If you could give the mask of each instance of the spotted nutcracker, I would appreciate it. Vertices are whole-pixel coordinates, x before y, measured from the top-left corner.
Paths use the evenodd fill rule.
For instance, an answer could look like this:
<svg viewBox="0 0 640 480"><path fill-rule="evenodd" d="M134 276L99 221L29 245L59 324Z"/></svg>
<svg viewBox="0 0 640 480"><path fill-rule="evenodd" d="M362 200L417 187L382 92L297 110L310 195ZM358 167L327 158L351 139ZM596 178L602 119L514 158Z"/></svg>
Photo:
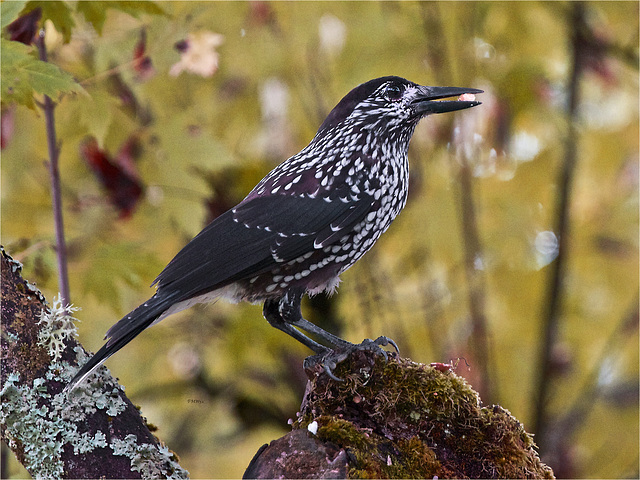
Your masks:
<svg viewBox="0 0 640 480"><path fill-rule="evenodd" d="M393 342L384 337L353 345L303 319L301 312L302 296L334 291L339 283L339 276L364 255L387 229L406 203L409 181L408 146L416 126L424 116L469 108L480 104L473 95L483 91L470 88L421 86L400 77L388 76L368 81L351 90L329 114L308 146L269 172L240 203L211 222L176 255L154 281L157 291L153 296L110 328L105 337L107 342L79 371L66 388L73 389L106 360L148 327L170 315L198 303L224 298L233 301L264 302L263 314L268 322L313 350L329 373L336 352L357 348L376 348ZM314 335L332 348L310 339L301 330ZM456 100L440 100L449 97L460 97Z"/></svg>

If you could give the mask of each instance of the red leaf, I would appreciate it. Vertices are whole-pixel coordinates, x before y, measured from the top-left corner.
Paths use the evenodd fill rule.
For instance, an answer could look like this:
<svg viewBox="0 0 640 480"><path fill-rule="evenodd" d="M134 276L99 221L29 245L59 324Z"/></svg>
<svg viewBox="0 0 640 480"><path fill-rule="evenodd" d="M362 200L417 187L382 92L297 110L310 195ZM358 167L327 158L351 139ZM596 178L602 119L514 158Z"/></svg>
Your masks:
<svg viewBox="0 0 640 480"><path fill-rule="evenodd" d="M187 51L189 47L189 43L188 40L184 39L183 40L177 41L174 45L174 47L178 52L183 53Z"/></svg>
<svg viewBox="0 0 640 480"><path fill-rule="evenodd" d="M270 2L257 0L249 3L249 18L251 23L259 25L268 25L273 27L277 27L276 22L276 17L275 12Z"/></svg>
<svg viewBox="0 0 640 480"><path fill-rule="evenodd" d="M146 30L142 29L141 32L140 39L134 48L134 59L133 66L137 76L137 80L142 82L147 80L154 76L155 72L151 59L146 53L146 45L147 39L146 34Z"/></svg>
<svg viewBox="0 0 640 480"><path fill-rule="evenodd" d="M30 45L33 41L35 35L38 30L40 21L42 14L42 9L39 7L26 14L18 18L7 26L7 30L10 34L10 40L21 42L26 45Z"/></svg>
<svg viewBox="0 0 640 480"><path fill-rule="evenodd" d="M110 202L120 211L120 218L127 218L131 216L143 192L143 188L136 171L130 172L131 163L125 167L113 162L107 152L100 149L95 138L89 137L80 144L80 155L94 173L107 192ZM131 150L122 148L121 152Z"/></svg>
<svg viewBox="0 0 640 480"><path fill-rule="evenodd" d="M150 124L152 120L151 114L148 108L143 107L139 102L134 92L124 80L119 73L115 73L109 77L109 82L108 87L111 93L120 99L123 110L129 115L133 117L136 117L141 125L145 126Z"/></svg>
<svg viewBox="0 0 640 480"><path fill-rule="evenodd" d="M142 152L142 147L138 138L136 135L132 135L121 146L116 157L116 162L118 166L128 174L131 178L138 179L139 175L137 169L136 162Z"/></svg>

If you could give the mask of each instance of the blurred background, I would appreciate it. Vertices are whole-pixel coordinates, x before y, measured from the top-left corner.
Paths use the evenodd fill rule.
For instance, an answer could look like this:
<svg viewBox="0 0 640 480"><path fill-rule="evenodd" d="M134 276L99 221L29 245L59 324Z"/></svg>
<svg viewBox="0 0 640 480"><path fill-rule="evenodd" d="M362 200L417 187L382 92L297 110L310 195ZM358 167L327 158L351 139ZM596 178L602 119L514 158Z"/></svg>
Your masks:
<svg viewBox="0 0 640 480"><path fill-rule="evenodd" d="M422 363L453 361L487 404L498 403L513 413L535 437L542 456L559 477L639 478L638 356L638 2L248 2L27 2L25 11L39 7L50 61L73 75L88 94L64 95L55 109L69 266L70 300L80 308L79 339L87 350L97 350L108 327L154 292L148 286L173 255L208 222L238 202L273 167L306 146L331 108L354 86L381 75L399 75L421 84L482 88L481 107L422 120L410 145L411 185L407 207L371 252L341 277L344 281L334 297L318 296L302 305L306 318L354 342L384 334L396 340L403 355ZM218 303L177 314L147 331L106 363L193 478L239 478L259 447L289 431L306 385L301 361L311 352L267 324L259 306ZM45 124L42 108L17 105L5 96L2 102L2 241L10 255L24 263L23 275L51 299L59 292ZM10 455L4 472L18 479L29 475ZM15 28L2 34L15 40Z"/></svg>

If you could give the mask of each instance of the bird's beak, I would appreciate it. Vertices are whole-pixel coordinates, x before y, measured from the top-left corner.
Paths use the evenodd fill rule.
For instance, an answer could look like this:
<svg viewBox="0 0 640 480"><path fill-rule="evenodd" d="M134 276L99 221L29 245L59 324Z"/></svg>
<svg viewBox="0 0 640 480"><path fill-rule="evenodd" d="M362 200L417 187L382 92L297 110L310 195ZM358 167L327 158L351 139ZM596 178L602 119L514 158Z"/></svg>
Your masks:
<svg viewBox="0 0 640 480"><path fill-rule="evenodd" d="M482 90L470 88L452 87L441 87L419 86L417 95L411 102L415 107L417 114L424 115L449 112L473 107L481 104L481 102L475 100L475 94L483 93ZM460 97L456 100L450 100L444 101L440 99L449 97Z"/></svg>

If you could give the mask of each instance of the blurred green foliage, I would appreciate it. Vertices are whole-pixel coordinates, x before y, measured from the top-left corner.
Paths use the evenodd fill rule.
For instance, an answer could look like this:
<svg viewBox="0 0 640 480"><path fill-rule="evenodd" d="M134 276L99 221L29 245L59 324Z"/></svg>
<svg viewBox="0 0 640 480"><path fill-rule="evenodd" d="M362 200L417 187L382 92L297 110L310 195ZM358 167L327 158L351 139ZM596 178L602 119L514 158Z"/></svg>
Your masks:
<svg viewBox="0 0 640 480"><path fill-rule="evenodd" d="M303 148L333 105L354 86L375 77L394 73L422 84L484 88L482 107L421 122L410 149L412 183L408 206L371 252L346 273L330 310L346 338L353 341L385 334L397 341L403 354L422 362L459 360L458 371L476 385L483 370L491 377L485 403L499 403L532 429L540 338L556 238L553 232L568 130L567 103L571 59L572 2L159 2L26 2L26 9L42 8L50 66L71 74L87 94L69 94L70 84L56 88L56 123L60 154L72 300L81 310L80 341L95 352L109 326L152 293L148 286L167 261L220 210L234 205L276 164ZM589 37L579 88L577 163L569 207L570 232L557 343L553 347L548 412L557 428L536 440L557 475L619 478L638 477L638 4L634 2L587 2ZM193 308L150 329L107 363L111 369L194 478L239 477L259 446L289 430L285 420L295 416L305 386L300 362L309 352L263 321L260 306L219 304ZM5 91L8 36L4 33L2 56L2 241L11 255L25 263L24 275L51 298L57 293L44 115L16 104ZM132 165L146 193L128 218L120 216L78 150L89 135L112 157L134 136L139 148ZM464 267L466 245L461 226L461 197L471 194L480 244L473 263L483 292L489 339L489 362L484 370L474 363L469 306L470 283ZM171 76L171 67L182 60L176 42L194 42L203 31L224 34L217 72L207 77L186 71ZM467 164L474 179L472 192L460 188L461 168ZM13 2L2 2L3 26L20 11ZM323 322L316 305L302 307L314 321ZM29 82L37 105L46 91ZM134 56L137 47L150 64Z"/></svg>

